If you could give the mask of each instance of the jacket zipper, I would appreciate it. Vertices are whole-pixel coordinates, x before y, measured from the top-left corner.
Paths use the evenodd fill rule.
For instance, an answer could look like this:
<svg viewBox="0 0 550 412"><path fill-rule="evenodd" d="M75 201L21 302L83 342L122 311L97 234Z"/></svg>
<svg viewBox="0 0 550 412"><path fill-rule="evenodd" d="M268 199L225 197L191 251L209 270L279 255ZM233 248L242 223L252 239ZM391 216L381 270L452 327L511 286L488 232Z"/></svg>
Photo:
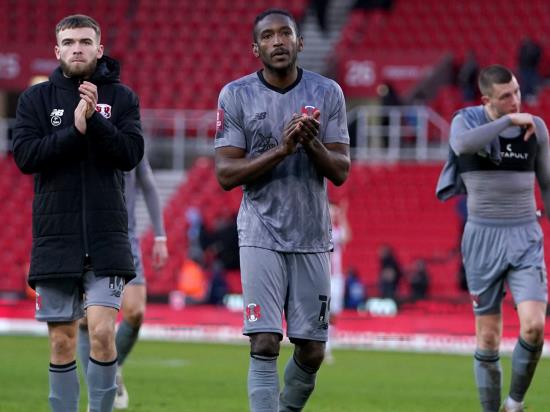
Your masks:
<svg viewBox="0 0 550 412"><path fill-rule="evenodd" d="M89 248L87 236L87 229L86 200L86 196L85 173L85 166L84 161L81 161L80 164L81 180L82 200L82 232L84 247L85 261L87 261L89 257ZM80 99L77 89L77 106ZM78 85L82 84L82 79L79 79Z"/></svg>
<svg viewBox="0 0 550 412"><path fill-rule="evenodd" d="M80 162L81 170L81 177L82 199L82 227L83 233L84 251L86 260L89 256L89 252L87 235L86 202L85 179L85 167L84 162Z"/></svg>

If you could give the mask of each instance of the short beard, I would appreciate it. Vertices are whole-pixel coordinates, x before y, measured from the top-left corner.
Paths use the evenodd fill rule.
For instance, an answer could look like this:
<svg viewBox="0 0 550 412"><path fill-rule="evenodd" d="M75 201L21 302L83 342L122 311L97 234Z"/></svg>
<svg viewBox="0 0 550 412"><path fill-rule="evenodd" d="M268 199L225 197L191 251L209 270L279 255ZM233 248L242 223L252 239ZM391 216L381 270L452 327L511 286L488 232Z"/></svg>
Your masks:
<svg viewBox="0 0 550 412"><path fill-rule="evenodd" d="M97 59L94 60L87 65L83 67L79 70L73 70L67 62L60 60L60 66L64 75L70 78L81 78L86 79L90 77L94 72L96 68L97 64Z"/></svg>
<svg viewBox="0 0 550 412"><path fill-rule="evenodd" d="M294 55L289 61L288 65L283 67L276 67L272 65L265 60L263 62L264 66L270 71L277 74L277 75L282 77L283 76L287 75L295 66L296 65L297 55Z"/></svg>

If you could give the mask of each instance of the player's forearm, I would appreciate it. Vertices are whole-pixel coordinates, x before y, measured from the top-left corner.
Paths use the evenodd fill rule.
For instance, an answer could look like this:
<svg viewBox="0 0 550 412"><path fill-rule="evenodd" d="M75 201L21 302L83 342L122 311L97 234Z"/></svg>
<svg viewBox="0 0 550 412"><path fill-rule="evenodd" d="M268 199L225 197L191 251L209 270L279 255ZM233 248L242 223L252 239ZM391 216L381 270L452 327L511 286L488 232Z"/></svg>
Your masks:
<svg viewBox="0 0 550 412"><path fill-rule="evenodd" d="M339 144L335 146L332 145L326 146L318 140L314 139L308 144L303 146L305 149L316 168L318 172L331 181L334 185L339 186L345 182L349 173L350 165L349 149L347 145Z"/></svg>
<svg viewBox="0 0 550 412"><path fill-rule="evenodd" d="M218 181L224 190L230 190L239 186L252 183L281 162L287 156L278 146L265 152L259 156L254 158L247 158L243 157L233 158L225 156L221 156L217 150L216 154L216 174Z"/></svg>
<svg viewBox="0 0 550 412"><path fill-rule="evenodd" d="M154 186L152 187L148 187L147 190L143 190L143 194L148 212L153 228L155 236L165 236L166 234L163 222L162 211L159 194Z"/></svg>
<svg viewBox="0 0 550 412"><path fill-rule="evenodd" d="M504 116L496 120L475 128L468 128L461 116L457 116L453 121L451 125L451 130L449 142L453 150L457 155L466 154L472 154L476 153L485 147L505 129L511 125L511 121L509 116Z"/></svg>

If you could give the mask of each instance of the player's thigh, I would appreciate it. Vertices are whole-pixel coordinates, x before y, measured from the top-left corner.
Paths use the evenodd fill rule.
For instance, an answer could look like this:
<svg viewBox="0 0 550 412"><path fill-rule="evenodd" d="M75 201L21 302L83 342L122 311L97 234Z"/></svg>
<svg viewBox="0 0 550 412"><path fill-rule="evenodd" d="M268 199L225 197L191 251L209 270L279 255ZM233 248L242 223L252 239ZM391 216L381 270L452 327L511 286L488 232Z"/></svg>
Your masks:
<svg viewBox="0 0 550 412"><path fill-rule="evenodd" d="M67 279L55 279L40 281L36 282L36 297L35 316L38 321L53 322L70 322L84 317L83 300L83 291L80 280L76 278L71 278Z"/></svg>
<svg viewBox="0 0 550 412"><path fill-rule="evenodd" d="M526 301L534 301L546 303L548 300L548 283L546 273L546 265L544 261L544 252L542 231L537 222L532 224L514 228L511 236L514 240L514 245L510 252L513 268L508 273L506 281L514 299L516 305Z"/></svg>
<svg viewBox="0 0 550 412"><path fill-rule="evenodd" d="M504 279L508 269L509 263L506 259L506 246L508 241L503 230L498 227L480 225L469 221L465 226L462 243L463 260L469 292L471 296L474 312L477 316L495 314L500 313L502 299L504 295Z"/></svg>
<svg viewBox="0 0 550 412"><path fill-rule="evenodd" d="M131 247L135 269L136 276L127 283L127 285L145 285L146 283L143 266L140 246L138 238L134 236L130 236Z"/></svg>
<svg viewBox="0 0 550 412"><path fill-rule="evenodd" d="M98 306L92 305L87 308L88 327L92 336L95 333L99 334L99 333L107 335L114 335L115 327L116 320L118 312L115 308L104 306Z"/></svg>
<svg viewBox="0 0 550 412"><path fill-rule="evenodd" d="M326 342L328 334L329 300L330 294L330 265L329 252L326 253L300 253L289 255L288 268L289 277L288 302L285 312L288 326L287 335L292 338Z"/></svg>
<svg viewBox="0 0 550 412"><path fill-rule="evenodd" d="M287 286L286 261L284 254L266 249L251 247L240 247L241 278L243 293L244 317L244 334L250 334L264 332L276 333L282 335L282 315L285 302Z"/></svg>
<svg viewBox="0 0 550 412"><path fill-rule="evenodd" d="M114 331L116 318L121 305L123 291L125 280L118 276L96 276L93 271L89 271L84 274L83 282L85 293L85 305L89 332L92 343L97 339L104 341L108 341L111 335L114 335Z"/></svg>
<svg viewBox="0 0 550 412"><path fill-rule="evenodd" d="M146 303L146 286L143 284L134 284L131 282L125 286L124 291L122 295L122 312L124 317L133 317L142 316L145 311Z"/></svg>

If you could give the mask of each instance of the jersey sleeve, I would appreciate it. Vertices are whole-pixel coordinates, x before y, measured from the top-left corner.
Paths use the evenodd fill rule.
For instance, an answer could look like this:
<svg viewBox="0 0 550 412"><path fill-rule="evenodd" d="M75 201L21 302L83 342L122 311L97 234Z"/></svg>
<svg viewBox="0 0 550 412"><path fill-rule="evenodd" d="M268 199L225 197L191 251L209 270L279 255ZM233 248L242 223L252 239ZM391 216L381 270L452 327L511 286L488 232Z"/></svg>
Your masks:
<svg viewBox="0 0 550 412"><path fill-rule="evenodd" d="M452 149L456 155L476 153L484 148L504 130L512 124L509 116L503 116L498 119L474 128L469 128L463 116L459 114L454 117L451 123L450 135L449 142Z"/></svg>
<svg viewBox="0 0 550 412"><path fill-rule="evenodd" d="M216 123L215 148L228 146L232 146L244 149L246 148L246 141L242 124L242 111L235 95L235 89L227 85L222 90L219 96Z"/></svg>
<svg viewBox="0 0 550 412"><path fill-rule="evenodd" d="M543 120L539 117L534 117L534 119L536 130L536 136L538 144L538 148L536 164L536 175L539 186L541 190L541 195L543 202L546 215L550 218L550 160L549 137L548 130Z"/></svg>
<svg viewBox="0 0 550 412"><path fill-rule="evenodd" d="M349 144L349 136L347 124L346 107L343 92L339 85L333 82L333 88L330 96L332 105L328 105L331 109L327 123L326 131L323 137L323 143L338 143Z"/></svg>

